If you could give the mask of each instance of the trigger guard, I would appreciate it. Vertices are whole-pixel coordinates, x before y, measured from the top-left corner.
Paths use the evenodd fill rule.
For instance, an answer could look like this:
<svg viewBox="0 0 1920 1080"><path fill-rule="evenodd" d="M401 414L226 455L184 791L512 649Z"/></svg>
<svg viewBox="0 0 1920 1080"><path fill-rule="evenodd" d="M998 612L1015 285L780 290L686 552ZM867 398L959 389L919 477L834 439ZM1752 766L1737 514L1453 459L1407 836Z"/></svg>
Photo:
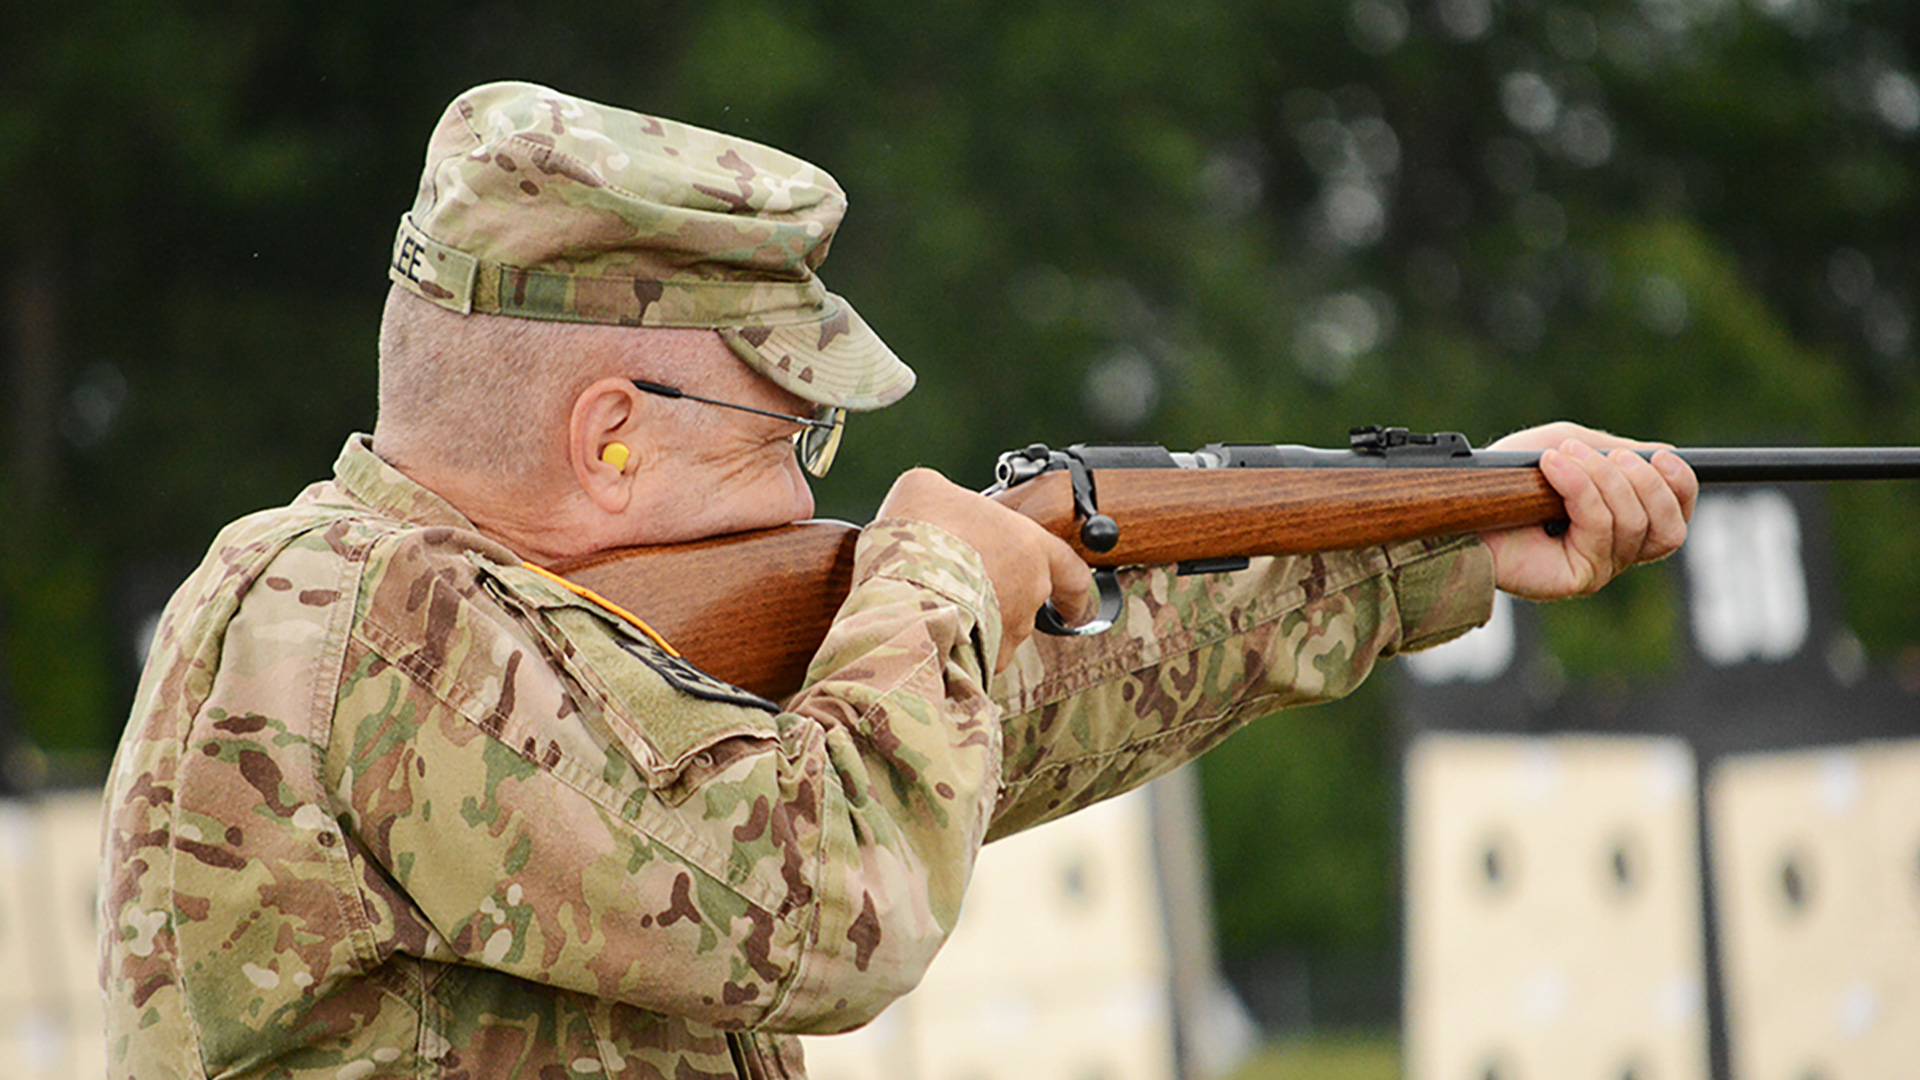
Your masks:
<svg viewBox="0 0 1920 1080"><path fill-rule="evenodd" d="M1111 628L1119 619L1124 605L1124 598L1115 569L1103 567L1094 570L1092 576L1100 600L1098 611L1093 619L1081 626L1071 626L1065 623L1050 601L1043 604L1036 613L1035 626L1038 631L1054 636L1088 636L1102 633Z"/></svg>

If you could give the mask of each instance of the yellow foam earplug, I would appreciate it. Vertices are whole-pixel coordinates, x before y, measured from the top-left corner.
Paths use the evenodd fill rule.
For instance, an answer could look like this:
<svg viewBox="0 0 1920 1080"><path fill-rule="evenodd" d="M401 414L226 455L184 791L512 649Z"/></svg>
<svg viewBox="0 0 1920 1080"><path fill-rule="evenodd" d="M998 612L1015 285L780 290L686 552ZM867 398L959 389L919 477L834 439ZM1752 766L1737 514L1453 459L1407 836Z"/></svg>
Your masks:
<svg viewBox="0 0 1920 1080"><path fill-rule="evenodd" d="M630 450L623 444L615 442L607 445L602 452L600 459L623 473L630 456Z"/></svg>

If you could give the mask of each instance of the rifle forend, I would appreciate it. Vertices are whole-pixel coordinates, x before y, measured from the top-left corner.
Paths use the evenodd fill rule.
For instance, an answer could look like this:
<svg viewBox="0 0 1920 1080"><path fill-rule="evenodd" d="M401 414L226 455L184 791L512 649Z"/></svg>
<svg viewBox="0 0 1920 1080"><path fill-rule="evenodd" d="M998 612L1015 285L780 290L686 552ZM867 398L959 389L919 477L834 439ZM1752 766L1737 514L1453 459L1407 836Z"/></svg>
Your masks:
<svg viewBox="0 0 1920 1080"><path fill-rule="evenodd" d="M1214 444L1186 454L1154 446L1074 446L1060 451L1037 445L1002 455L990 496L1061 536L1110 583L1112 567L1181 564L1184 571L1231 569L1251 556L1332 550L1562 520L1565 509L1538 469L1538 452L1474 450L1460 434L1420 435L1401 428L1356 428L1347 450L1267 445ZM816 521L691 543L616 550L556 569L643 617L697 667L776 701L804 685L806 669L851 586L855 525ZM1703 483L1920 478L1920 448L1679 449Z"/></svg>
<svg viewBox="0 0 1920 1080"><path fill-rule="evenodd" d="M1094 566L1158 565L1219 556L1190 554L1197 540L1242 555L1295 554L1557 521L1564 513L1561 501L1538 471L1538 451L1474 450L1461 433L1420 434L1378 426L1354 429L1349 449L1333 450L1290 445L1212 444L1188 454L1153 446L1074 446L1058 452L1039 445L1001 455L991 495L1049 527ZM1677 449L1703 483L1722 483L1920 478L1920 448ZM1215 529L1227 533L1213 544Z"/></svg>

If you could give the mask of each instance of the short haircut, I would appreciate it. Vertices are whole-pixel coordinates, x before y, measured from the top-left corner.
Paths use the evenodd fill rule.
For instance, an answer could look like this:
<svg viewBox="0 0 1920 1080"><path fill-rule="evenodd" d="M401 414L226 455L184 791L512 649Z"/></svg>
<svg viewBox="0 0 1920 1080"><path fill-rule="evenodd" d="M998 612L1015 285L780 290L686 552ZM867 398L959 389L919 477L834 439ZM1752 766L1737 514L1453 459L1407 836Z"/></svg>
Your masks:
<svg viewBox="0 0 1920 1080"><path fill-rule="evenodd" d="M380 332L378 417L374 437L376 452L397 467L422 465L487 477L509 490L530 490L559 480L566 472L568 428L574 400L595 380L606 376L641 377L695 388L706 380L687 344L698 331L630 328L449 311L397 287L390 288ZM712 419L702 409L683 418L697 427Z"/></svg>

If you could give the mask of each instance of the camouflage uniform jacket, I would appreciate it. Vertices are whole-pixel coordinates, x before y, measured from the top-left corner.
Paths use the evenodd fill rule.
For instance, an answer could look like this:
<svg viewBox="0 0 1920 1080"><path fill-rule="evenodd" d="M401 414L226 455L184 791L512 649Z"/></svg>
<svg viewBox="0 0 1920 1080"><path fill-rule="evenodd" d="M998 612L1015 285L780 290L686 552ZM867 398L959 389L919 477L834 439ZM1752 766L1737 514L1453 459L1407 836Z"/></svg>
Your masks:
<svg viewBox="0 0 1920 1080"><path fill-rule="evenodd" d="M1135 575L1125 633L1026 650L1002 677L982 670L997 649L998 611L976 555L939 529L878 522L861 537L854 588L801 693L779 709L677 664L632 626L527 567L434 495L387 466L356 436L327 484L229 527L165 613L109 786L102 950L112 1076L124 1078L621 1077L801 1076L796 1033L856 1027L913 986L952 926L980 843L1140 783L1215 743L1244 718L1351 689L1380 654L1454 634L1485 617L1491 593L1485 547L1466 541L1267 563L1233 576Z"/></svg>

